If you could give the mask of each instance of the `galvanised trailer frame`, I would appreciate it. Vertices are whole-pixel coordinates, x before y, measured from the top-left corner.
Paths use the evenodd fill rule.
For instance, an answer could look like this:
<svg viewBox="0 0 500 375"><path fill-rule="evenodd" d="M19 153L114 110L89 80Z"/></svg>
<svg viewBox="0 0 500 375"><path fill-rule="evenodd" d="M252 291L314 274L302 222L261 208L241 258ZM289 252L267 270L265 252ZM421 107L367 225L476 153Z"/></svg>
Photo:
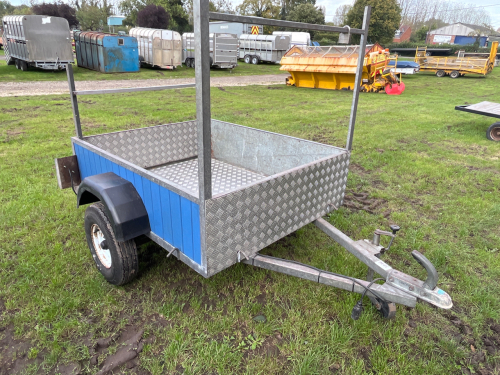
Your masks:
<svg viewBox="0 0 500 375"><path fill-rule="evenodd" d="M452 308L451 296L437 287L438 275L432 263L416 250L411 254L428 271L427 281L421 281L394 269L379 258L389 248L400 227L392 226L392 233L376 229L372 240L354 241L321 217L342 205L346 183L356 117L363 65L363 58L358 62L346 147L340 148L214 120L210 112L210 90L209 19L336 32L348 32L347 28L224 14L209 12L208 0L194 0L194 26L196 59L196 120L84 137L81 128L77 96L81 95L160 90L193 87L189 85L85 91L76 91L71 68L67 69L77 137L72 138L74 155L56 160L58 182L62 188L77 185L77 205L93 203L85 212L85 227L88 245L98 268L109 282L120 286L132 279L138 271L137 253L135 240L145 235L206 278L236 263L241 262L367 295L386 318L394 317L396 303L412 307L421 299L441 308ZM309 223L313 223L369 267L367 281L322 270L300 263L257 254L265 247ZM350 33L361 35L361 50L365 49L371 7L366 7L362 29L350 29ZM387 248L380 245L380 238L383 234L392 238ZM362 311L361 300L353 310L353 318L357 319ZM375 271L384 280L385 284L375 284Z"/></svg>

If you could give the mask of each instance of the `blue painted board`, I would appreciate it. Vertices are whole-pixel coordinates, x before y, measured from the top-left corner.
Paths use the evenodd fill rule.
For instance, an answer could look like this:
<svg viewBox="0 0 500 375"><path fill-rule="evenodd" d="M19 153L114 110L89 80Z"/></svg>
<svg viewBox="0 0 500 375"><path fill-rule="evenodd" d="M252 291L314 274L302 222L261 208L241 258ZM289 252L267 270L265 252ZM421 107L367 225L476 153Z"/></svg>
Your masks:
<svg viewBox="0 0 500 375"><path fill-rule="evenodd" d="M79 145L73 144L78 163L82 180L89 176L108 172L112 172L132 183L141 197L148 213L152 232L173 246L177 248L193 261L201 265L201 246L199 212L199 205L164 187L159 185L140 175L126 168Z"/></svg>

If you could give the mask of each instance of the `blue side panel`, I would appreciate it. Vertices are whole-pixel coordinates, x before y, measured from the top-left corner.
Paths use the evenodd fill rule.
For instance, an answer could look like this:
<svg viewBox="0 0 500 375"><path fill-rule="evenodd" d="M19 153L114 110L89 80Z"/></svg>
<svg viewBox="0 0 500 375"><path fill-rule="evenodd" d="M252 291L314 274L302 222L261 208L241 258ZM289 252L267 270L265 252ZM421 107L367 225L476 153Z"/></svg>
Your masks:
<svg viewBox="0 0 500 375"><path fill-rule="evenodd" d="M160 189L161 205L161 210L164 214L162 215L163 225L163 234L162 238L173 245L173 238L172 219L170 213L171 204L170 203L170 191L166 189ZM197 205L194 206L198 207Z"/></svg>
<svg viewBox="0 0 500 375"><path fill-rule="evenodd" d="M196 263L201 264L201 247L199 213L199 206L185 198L107 159L74 143L74 148L78 161L81 177L83 179L89 176L109 172L113 172L132 183L141 197L148 213L152 232L178 249Z"/></svg>
<svg viewBox="0 0 500 375"><path fill-rule="evenodd" d="M200 219L200 213L198 205L192 203L191 206L192 213L191 218L192 218L193 238L193 259L196 263L201 264L201 251L197 251L197 249L201 249L201 242Z"/></svg>
<svg viewBox="0 0 500 375"><path fill-rule="evenodd" d="M182 237L182 221L181 211L180 196L170 191L170 212L172 221L173 239L173 245L179 249L183 248Z"/></svg>
<svg viewBox="0 0 500 375"><path fill-rule="evenodd" d="M192 211L191 213L190 201L183 197L180 197L181 207L182 229L182 238L183 248L186 255L192 259L194 258L193 247L192 218L191 220Z"/></svg>
<svg viewBox="0 0 500 375"><path fill-rule="evenodd" d="M162 218L161 205L160 186L156 184L152 183L151 186L151 193L153 205L153 211L154 217L151 223L153 233L163 233L163 222Z"/></svg>

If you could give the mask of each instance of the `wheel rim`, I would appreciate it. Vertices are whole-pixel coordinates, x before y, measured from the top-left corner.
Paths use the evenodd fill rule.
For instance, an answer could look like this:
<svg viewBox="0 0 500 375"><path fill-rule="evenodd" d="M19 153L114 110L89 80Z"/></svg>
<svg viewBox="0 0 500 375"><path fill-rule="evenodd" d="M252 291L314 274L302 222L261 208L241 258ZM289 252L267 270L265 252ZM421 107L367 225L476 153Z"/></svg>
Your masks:
<svg viewBox="0 0 500 375"><path fill-rule="evenodd" d="M91 233L93 246L98 257L101 263L104 267L109 269L111 267L112 263L111 253L109 249L105 249L101 246L105 239L103 232L100 229L98 225L94 224L91 227Z"/></svg>
<svg viewBox="0 0 500 375"><path fill-rule="evenodd" d="M500 126L496 127L495 127L490 130L490 137L495 141L500 141Z"/></svg>

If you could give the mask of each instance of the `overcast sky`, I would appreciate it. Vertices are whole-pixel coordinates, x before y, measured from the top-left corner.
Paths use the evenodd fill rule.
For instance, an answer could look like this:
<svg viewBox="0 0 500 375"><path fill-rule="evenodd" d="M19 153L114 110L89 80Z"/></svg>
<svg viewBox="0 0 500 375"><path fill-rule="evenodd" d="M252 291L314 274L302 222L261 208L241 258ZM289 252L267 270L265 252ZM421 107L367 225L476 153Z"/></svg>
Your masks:
<svg viewBox="0 0 500 375"><path fill-rule="evenodd" d="M485 8L490 14L492 22L492 26L496 29L500 27L500 0L456 0L457 2L464 3L471 2L469 3L474 4L470 6L488 6ZM318 5L326 7L326 21L332 21L333 16L337 7L341 5L348 4L352 4L354 0L316 0ZM28 0L9 0L13 5L28 4ZM244 0L232 0L232 4L236 5L240 4ZM39 0L36 2L41 2L44 0ZM443 1L441 0L435 0L438 1Z"/></svg>

